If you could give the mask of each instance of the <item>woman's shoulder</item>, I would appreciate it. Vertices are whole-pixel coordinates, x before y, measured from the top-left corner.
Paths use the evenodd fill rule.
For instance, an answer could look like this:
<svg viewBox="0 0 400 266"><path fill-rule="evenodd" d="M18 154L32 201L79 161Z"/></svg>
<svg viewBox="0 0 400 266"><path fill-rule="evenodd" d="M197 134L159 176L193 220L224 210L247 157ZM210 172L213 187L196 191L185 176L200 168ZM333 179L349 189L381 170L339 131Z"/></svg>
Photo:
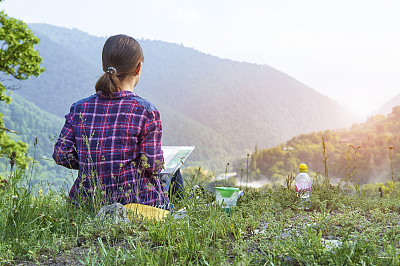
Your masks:
<svg viewBox="0 0 400 266"><path fill-rule="evenodd" d="M97 95L91 95L91 96L81 99L73 103L70 108L70 113L74 113L80 110L80 107L85 103L93 100L96 96Z"/></svg>
<svg viewBox="0 0 400 266"><path fill-rule="evenodd" d="M147 100L135 94L132 94L130 98L134 101L136 102L143 108L150 113L158 110L155 106L154 104Z"/></svg>
<svg viewBox="0 0 400 266"><path fill-rule="evenodd" d="M96 98L96 94L90 96L79 100L74 103L73 102L73 106L75 106L75 107L85 103L86 102L87 102L95 98Z"/></svg>

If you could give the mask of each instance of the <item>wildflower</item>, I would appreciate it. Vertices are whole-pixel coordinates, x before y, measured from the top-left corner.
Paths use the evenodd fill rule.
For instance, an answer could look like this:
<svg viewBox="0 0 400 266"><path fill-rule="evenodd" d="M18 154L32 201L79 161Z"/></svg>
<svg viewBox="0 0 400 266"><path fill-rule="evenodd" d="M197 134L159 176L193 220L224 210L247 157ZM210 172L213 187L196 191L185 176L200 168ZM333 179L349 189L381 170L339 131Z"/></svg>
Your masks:
<svg viewBox="0 0 400 266"><path fill-rule="evenodd" d="M380 195L380 197L383 197L383 192L381 186L380 188L379 186L378 191Z"/></svg>
<svg viewBox="0 0 400 266"><path fill-rule="evenodd" d="M0 175L0 188L5 188L7 184L8 183L6 179L3 179Z"/></svg>
<svg viewBox="0 0 400 266"><path fill-rule="evenodd" d="M18 198L18 196L17 195L13 195L12 198L12 200L17 200Z"/></svg>
<svg viewBox="0 0 400 266"><path fill-rule="evenodd" d="M10 157L10 162L9 160L11 167L12 170L15 164L15 160L16 156L17 155L15 151L13 152L12 153Z"/></svg>
<svg viewBox="0 0 400 266"><path fill-rule="evenodd" d="M143 169L146 169L150 167L150 164L148 163L148 159L143 153L141 156L141 161Z"/></svg>

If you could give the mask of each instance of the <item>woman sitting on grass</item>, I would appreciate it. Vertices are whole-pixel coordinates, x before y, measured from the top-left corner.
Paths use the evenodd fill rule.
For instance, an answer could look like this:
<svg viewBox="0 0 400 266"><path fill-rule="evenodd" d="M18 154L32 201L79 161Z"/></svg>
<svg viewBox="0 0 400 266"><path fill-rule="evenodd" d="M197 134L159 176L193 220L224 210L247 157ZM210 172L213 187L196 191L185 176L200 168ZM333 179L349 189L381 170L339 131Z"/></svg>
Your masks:
<svg viewBox="0 0 400 266"><path fill-rule="evenodd" d="M122 204L137 203L155 206L166 205L170 202L162 186L158 175L162 168L163 160L163 153L161 147L162 128L159 112L152 103L137 96L133 91L140 78L144 59L142 50L138 42L134 38L124 35L118 35L108 38L103 48L102 59L104 73L97 82L95 86L96 94L74 103L66 116L66 121L59 138L55 145L53 157L57 164L80 171L68 195L78 203L83 202L87 203L97 199L101 199L103 204L118 202Z"/></svg>

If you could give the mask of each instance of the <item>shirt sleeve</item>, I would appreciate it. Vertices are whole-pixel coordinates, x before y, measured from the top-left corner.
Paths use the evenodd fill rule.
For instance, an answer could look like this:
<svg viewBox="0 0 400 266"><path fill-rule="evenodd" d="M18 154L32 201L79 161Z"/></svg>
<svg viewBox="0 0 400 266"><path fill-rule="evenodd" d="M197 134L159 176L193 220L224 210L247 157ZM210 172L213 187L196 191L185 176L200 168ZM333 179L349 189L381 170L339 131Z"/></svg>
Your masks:
<svg viewBox="0 0 400 266"><path fill-rule="evenodd" d="M148 113L148 118L145 123L144 128L144 137L140 146L142 158L142 165L145 171L153 174L151 175L156 175L161 172L163 165L164 160L163 156L163 152L161 147L162 131L162 126L160 118L159 110L155 110Z"/></svg>
<svg viewBox="0 0 400 266"><path fill-rule="evenodd" d="M70 169L79 169L78 153L76 149L75 140L74 130L72 126L73 114L74 106L72 106L69 114L65 115L66 120L59 137L54 147L53 159L55 160L57 164L61 165Z"/></svg>

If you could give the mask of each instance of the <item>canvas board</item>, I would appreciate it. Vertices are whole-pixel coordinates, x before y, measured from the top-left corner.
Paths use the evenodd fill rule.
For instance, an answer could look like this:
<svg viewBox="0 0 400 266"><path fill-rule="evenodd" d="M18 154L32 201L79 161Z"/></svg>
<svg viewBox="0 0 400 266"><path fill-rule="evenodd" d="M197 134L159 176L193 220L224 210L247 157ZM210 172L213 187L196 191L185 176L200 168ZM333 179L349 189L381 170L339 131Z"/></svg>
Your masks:
<svg viewBox="0 0 400 266"><path fill-rule="evenodd" d="M162 146L162 148L164 155L164 168L161 172L161 174L164 174L173 175L178 168L179 170L179 168L192 152L194 150L195 146Z"/></svg>

